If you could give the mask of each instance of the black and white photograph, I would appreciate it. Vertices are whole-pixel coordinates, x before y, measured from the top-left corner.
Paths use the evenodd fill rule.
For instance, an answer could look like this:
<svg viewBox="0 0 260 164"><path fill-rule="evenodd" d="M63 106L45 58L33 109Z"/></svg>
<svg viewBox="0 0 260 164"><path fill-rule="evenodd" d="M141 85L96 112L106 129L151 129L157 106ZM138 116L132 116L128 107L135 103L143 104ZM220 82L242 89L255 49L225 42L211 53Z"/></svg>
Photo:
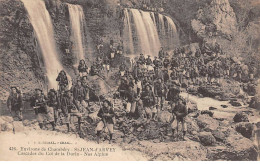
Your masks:
<svg viewBox="0 0 260 164"><path fill-rule="evenodd" d="M0 161L256 161L260 160L260 4L260 0L0 0L0 134Z"/></svg>

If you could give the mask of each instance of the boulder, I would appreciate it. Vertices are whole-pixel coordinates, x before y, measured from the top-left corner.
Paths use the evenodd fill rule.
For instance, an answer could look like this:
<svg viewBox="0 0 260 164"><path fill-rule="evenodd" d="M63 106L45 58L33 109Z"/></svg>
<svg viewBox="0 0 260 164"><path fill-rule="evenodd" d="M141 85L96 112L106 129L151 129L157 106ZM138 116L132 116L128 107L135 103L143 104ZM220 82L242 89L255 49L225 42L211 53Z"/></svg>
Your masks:
<svg viewBox="0 0 260 164"><path fill-rule="evenodd" d="M214 112L207 110L202 110L201 113L202 115L206 114L210 116L211 117L213 117L214 113Z"/></svg>
<svg viewBox="0 0 260 164"><path fill-rule="evenodd" d="M234 117L234 119L233 117L234 122L249 122L248 115L243 112L238 112Z"/></svg>
<svg viewBox="0 0 260 164"><path fill-rule="evenodd" d="M199 132L199 130L200 130L198 125L195 119L187 116L186 118L187 128L187 132L191 134L193 134L195 132Z"/></svg>
<svg viewBox="0 0 260 164"><path fill-rule="evenodd" d="M226 136L224 133L219 130L214 130L213 132L212 130L212 135L215 137L216 141L223 142L225 140Z"/></svg>
<svg viewBox="0 0 260 164"><path fill-rule="evenodd" d="M225 108L229 107L226 105L221 105L221 107Z"/></svg>
<svg viewBox="0 0 260 164"><path fill-rule="evenodd" d="M230 101L229 103L233 106L237 107L242 106L240 102L236 101Z"/></svg>
<svg viewBox="0 0 260 164"><path fill-rule="evenodd" d="M213 107L209 107L209 110L216 110L218 108Z"/></svg>
<svg viewBox="0 0 260 164"><path fill-rule="evenodd" d="M193 102L189 101L187 104L188 112L189 113L195 112L198 111L197 104Z"/></svg>
<svg viewBox="0 0 260 164"><path fill-rule="evenodd" d="M209 131L208 132L215 130L219 127L219 122L208 115L201 115L197 117L197 123L199 127L205 131Z"/></svg>
<svg viewBox="0 0 260 164"><path fill-rule="evenodd" d="M228 152L226 152L226 154L227 160L242 161L253 161L257 160L257 156L258 156L257 150L252 141L240 135L231 134L226 140L226 143L229 147L230 148Z"/></svg>
<svg viewBox="0 0 260 164"><path fill-rule="evenodd" d="M202 145L206 146L210 146L215 145L216 141L216 140L212 134L211 132L200 132L198 136L200 141Z"/></svg>
<svg viewBox="0 0 260 164"><path fill-rule="evenodd" d="M173 118L172 113L171 113L167 111L161 111L158 115L158 121L164 123L170 123L172 119Z"/></svg>
<svg viewBox="0 0 260 164"><path fill-rule="evenodd" d="M244 122L239 122L241 123L237 123L235 128L237 132L244 136L245 137L250 139L252 137L253 133L253 131L254 127L252 123Z"/></svg>

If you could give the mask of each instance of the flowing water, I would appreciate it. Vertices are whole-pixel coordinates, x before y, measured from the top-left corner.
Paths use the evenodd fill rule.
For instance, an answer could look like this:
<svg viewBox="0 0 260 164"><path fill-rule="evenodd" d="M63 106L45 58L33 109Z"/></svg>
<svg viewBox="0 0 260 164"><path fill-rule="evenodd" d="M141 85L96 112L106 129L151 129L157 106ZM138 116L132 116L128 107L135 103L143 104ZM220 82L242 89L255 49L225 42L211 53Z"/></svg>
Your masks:
<svg viewBox="0 0 260 164"><path fill-rule="evenodd" d="M71 31L71 40L73 43L73 50L72 48L73 54L77 60L77 64L81 59L85 59L84 54L84 25L85 19L83 10L82 6L78 5L68 4L67 3L70 17Z"/></svg>
<svg viewBox="0 0 260 164"><path fill-rule="evenodd" d="M165 50L172 50L179 45L179 39L174 21L170 17L157 13L144 11L136 9L124 9L124 45L126 52L126 54L131 55L137 55L141 53L145 55L157 56L161 46L165 48Z"/></svg>
<svg viewBox="0 0 260 164"><path fill-rule="evenodd" d="M56 45L54 39L54 34L53 27L50 15L46 8L45 4L43 0L20 0L23 2L26 9L28 13L29 18L37 37L41 50L44 61L44 65L46 70L46 76L47 74L49 84L49 88L56 88L57 84L56 82L56 78L58 74L58 71L62 70L63 68L60 62L56 48Z"/></svg>

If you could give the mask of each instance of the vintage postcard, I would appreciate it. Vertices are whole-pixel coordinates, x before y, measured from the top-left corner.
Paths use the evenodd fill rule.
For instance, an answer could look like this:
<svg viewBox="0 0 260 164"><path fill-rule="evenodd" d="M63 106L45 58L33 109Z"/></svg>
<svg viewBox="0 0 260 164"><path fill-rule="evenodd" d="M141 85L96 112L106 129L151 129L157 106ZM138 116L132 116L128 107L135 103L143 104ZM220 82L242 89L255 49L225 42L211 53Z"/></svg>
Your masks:
<svg viewBox="0 0 260 164"><path fill-rule="evenodd" d="M61 0L0 0L0 122L0 161L255 161L259 161L260 137L260 4L259 0Z"/></svg>

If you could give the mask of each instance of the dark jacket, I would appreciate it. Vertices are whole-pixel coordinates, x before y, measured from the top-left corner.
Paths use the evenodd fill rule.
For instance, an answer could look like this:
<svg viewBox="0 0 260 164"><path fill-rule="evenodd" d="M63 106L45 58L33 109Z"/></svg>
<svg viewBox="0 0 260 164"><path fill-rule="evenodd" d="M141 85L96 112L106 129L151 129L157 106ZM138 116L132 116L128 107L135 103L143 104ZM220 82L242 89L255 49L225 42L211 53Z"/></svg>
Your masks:
<svg viewBox="0 0 260 164"><path fill-rule="evenodd" d="M41 96L35 95L31 100L31 104L30 104L33 108L34 106L36 116L39 112L40 113L46 114L47 112L47 97L43 94L39 95Z"/></svg>
<svg viewBox="0 0 260 164"><path fill-rule="evenodd" d="M8 108L9 107L11 107L11 110L14 111L20 110L22 106L22 98L21 94L18 93L14 94L12 92L8 98L7 103Z"/></svg>
<svg viewBox="0 0 260 164"><path fill-rule="evenodd" d="M148 91L144 91L141 95L141 98L143 102L143 106L146 107L150 107L154 105L155 103L155 97L153 92L152 91L151 89L148 93Z"/></svg>
<svg viewBox="0 0 260 164"><path fill-rule="evenodd" d="M109 106L108 108L107 108L103 106L99 111L97 115L99 117L104 121L106 121L107 124L114 124L113 118L115 115L113 108ZM105 116L104 114L109 114L109 116Z"/></svg>
<svg viewBox="0 0 260 164"><path fill-rule="evenodd" d="M85 100L86 98L86 89L82 86L80 86L76 85L73 89L73 96L74 100L79 101Z"/></svg>
<svg viewBox="0 0 260 164"><path fill-rule="evenodd" d="M59 82L59 85L63 85L67 86L68 85L68 81L67 76L60 73L59 74L56 80L57 81Z"/></svg>
<svg viewBox="0 0 260 164"><path fill-rule="evenodd" d="M176 115L176 119L179 120L183 120L184 117L188 114L188 110L185 104L181 103L179 103L174 107L172 112Z"/></svg>

